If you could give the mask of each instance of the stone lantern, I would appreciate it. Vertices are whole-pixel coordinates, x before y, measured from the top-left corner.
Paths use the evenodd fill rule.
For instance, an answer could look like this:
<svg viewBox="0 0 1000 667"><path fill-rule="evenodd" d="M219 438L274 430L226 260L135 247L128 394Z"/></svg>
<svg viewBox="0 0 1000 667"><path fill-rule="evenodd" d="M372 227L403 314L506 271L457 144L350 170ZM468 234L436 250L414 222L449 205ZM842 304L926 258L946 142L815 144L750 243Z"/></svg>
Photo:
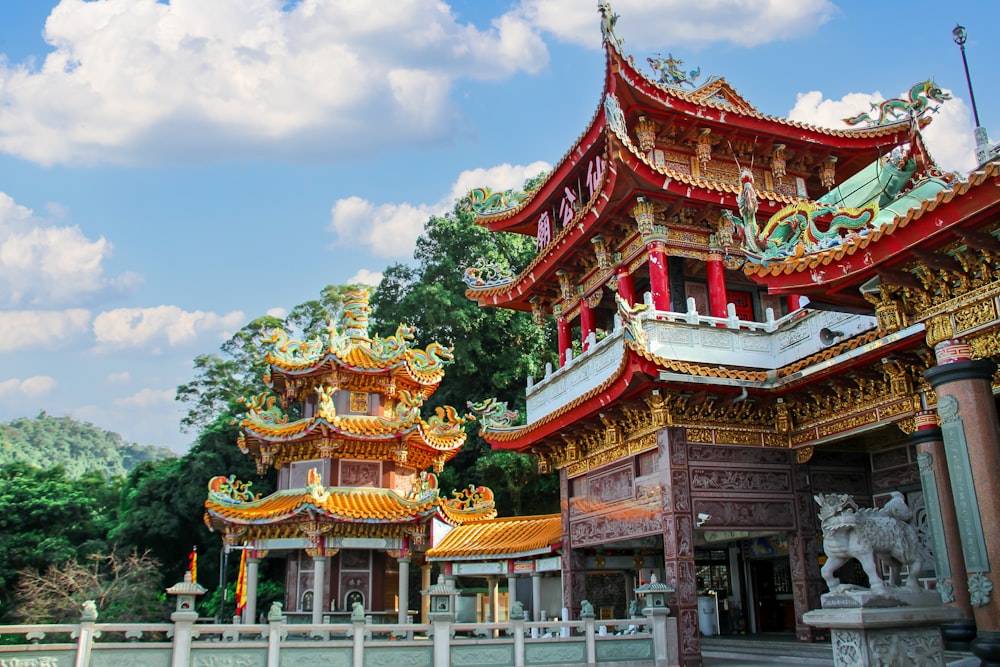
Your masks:
<svg viewBox="0 0 1000 667"><path fill-rule="evenodd" d="M191 572L186 572L184 576L184 580L166 589L166 594L177 596L176 605L176 613L192 613L196 615L195 608L196 597L205 593L207 589L192 581Z"/></svg>
<svg viewBox="0 0 1000 667"><path fill-rule="evenodd" d="M429 598L430 620L454 620L457 605L456 600L460 592L455 586L441 574L437 583L420 592Z"/></svg>
<svg viewBox="0 0 1000 667"><path fill-rule="evenodd" d="M636 594L643 597L645 603L644 610L663 610L665 614L669 610L667 607L667 594L675 592L673 588L658 581L654 573L649 582L635 589Z"/></svg>

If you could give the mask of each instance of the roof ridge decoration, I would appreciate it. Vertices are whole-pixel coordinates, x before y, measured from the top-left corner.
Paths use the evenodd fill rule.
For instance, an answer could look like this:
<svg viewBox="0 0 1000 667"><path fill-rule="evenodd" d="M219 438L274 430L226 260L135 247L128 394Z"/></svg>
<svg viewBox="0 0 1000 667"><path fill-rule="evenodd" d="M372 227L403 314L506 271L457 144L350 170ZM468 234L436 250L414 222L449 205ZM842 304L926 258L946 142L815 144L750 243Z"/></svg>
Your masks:
<svg viewBox="0 0 1000 667"><path fill-rule="evenodd" d="M659 52L652 57L647 57L647 61L652 68L659 73L659 83L666 86L682 88L685 84L695 88L694 80L701 76L701 67L687 72L681 68L685 61L674 58L669 52L667 58L663 58Z"/></svg>
<svg viewBox="0 0 1000 667"><path fill-rule="evenodd" d="M458 207L460 211L470 213L476 217L485 217L508 211L519 207L531 197L537 189L523 190L512 188L503 191L493 192L489 187L477 187L472 189L458 201Z"/></svg>
<svg viewBox="0 0 1000 667"><path fill-rule="evenodd" d="M619 15L613 11L608 0L600 0L598 3L598 10L601 15L601 26L602 40L613 45L616 48L620 50L623 44L621 38L616 35L614 31Z"/></svg>
<svg viewBox="0 0 1000 667"><path fill-rule="evenodd" d="M477 417L480 424L481 431L491 431L514 430L521 427L514 424L519 420L520 415L519 411L509 409L506 401L499 401L495 396L480 402L468 401L466 407Z"/></svg>
<svg viewBox="0 0 1000 667"><path fill-rule="evenodd" d="M514 281L514 273L508 268L503 267L497 260L485 260L481 258L479 264L466 268L462 279L470 289L488 289L509 284Z"/></svg>
<svg viewBox="0 0 1000 667"><path fill-rule="evenodd" d="M907 98L894 98L878 103L870 103L871 111L877 112L876 117L872 117L867 111L852 117L843 119L848 125L856 125L865 122L868 127L873 127L895 123L921 117L928 111L935 113L939 110L940 106L931 106L931 102L942 102L951 99L951 95L941 89L931 78L914 85L909 89Z"/></svg>
<svg viewBox="0 0 1000 667"><path fill-rule="evenodd" d="M261 340L267 348L265 360L271 365L294 370L306 369L318 365L330 354L344 366L352 367L356 365L348 361L354 352L381 368L405 364L418 374L436 373L453 360L452 350L434 341L422 350L411 346L415 333L415 327L400 323L395 333L384 338L368 334L369 296L366 289L347 291L341 322L342 334L331 320L328 324L325 335L303 341L291 338L284 330L277 327L264 334ZM265 378L265 382L270 382L270 370Z"/></svg>
<svg viewBox="0 0 1000 667"><path fill-rule="evenodd" d="M743 172L744 188L738 199L740 216L724 210L720 222L724 237L732 234L739 242L739 248L745 257L747 272L753 266L783 265L790 262L800 265L804 258L863 247L879 232L886 228L892 229L894 222L925 202L935 200L941 191L954 189L955 175L943 172L930 155L923 142L921 127L931 121L914 114L909 117L911 132L909 142L895 149L815 201L802 201L789 204L774 214L762 228L757 225L752 173Z"/></svg>

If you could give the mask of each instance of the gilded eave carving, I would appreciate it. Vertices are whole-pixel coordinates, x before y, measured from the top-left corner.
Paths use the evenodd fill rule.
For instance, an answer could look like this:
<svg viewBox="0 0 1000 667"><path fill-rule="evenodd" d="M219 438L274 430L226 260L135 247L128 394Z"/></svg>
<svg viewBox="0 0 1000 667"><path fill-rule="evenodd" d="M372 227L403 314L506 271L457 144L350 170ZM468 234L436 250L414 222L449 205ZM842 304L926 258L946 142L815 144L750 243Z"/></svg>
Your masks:
<svg viewBox="0 0 1000 667"><path fill-rule="evenodd" d="M907 432L913 430L913 416L924 407L919 395L928 389L921 373L927 366L922 357L911 355L901 358L886 358L877 370L860 369L850 378L811 385L805 390L781 398L759 397L735 399L730 395L718 395L661 388L643 398L603 412L597 418L578 423L562 433L559 441L547 441L536 446L534 452L556 469L565 468L571 477L655 447L657 430L669 426L684 427L688 442L705 444L804 449L817 442L892 423Z"/></svg>

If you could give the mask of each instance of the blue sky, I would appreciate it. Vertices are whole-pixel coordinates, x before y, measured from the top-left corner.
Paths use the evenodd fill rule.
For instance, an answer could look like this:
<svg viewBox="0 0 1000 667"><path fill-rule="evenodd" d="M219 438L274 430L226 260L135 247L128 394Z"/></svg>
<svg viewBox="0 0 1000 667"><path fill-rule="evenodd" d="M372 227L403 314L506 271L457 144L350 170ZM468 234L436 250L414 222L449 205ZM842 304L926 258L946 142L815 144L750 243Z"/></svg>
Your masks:
<svg viewBox="0 0 1000 667"><path fill-rule="evenodd" d="M376 280L389 263L408 260L426 217L450 209L455 197L475 186L510 187L561 159L597 109L604 74L596 3L589 0L384 0L378 3L342 0L51 0L5 3L0 13L0 421L39 413L70 415L122 433L126 439L185 451L194 437L177 427L184 408L173 400L175 388L193 377L192 358L210 352L244 323L267 312L281 314L329 284ZM829 126L929 77L953 93L926 134L941 165L960 172L972 168L972 117L959 50L950 37L956 22L968 27L967 51L981 123L1000 140L1000 102L992 66L1000 60L997 5L990 2L779 0L621 0L612 2L626 50L641 63L652 53L671 53L704 73L723 76L761 112Z"/></svg>

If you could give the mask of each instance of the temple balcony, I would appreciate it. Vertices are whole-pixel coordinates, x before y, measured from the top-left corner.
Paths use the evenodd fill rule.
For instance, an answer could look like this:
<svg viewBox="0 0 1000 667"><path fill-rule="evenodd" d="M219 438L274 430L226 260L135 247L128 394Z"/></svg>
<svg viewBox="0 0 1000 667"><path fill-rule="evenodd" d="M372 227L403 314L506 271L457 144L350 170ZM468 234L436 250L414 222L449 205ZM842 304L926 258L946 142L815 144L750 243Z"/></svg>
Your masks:
<svg viewBox="0 0 1000 667"><path fill-rule="evenodd" d="M821 351L836 343L877 328L876 317L803 308L779 319L774 319L773 310L767 309L764 322L740 320L736 317L733 305L729 305L727 318L717 318L698 314L693 299L689 299L687 313L646 310L638 314L648 338L647 351L660 358L705 366L715 366L767 372L767 380L762 382L696 376L664 370L660 371L659 380L729 387L736 389L778 389L789 378L779 379L776 370ZM592 337L587 351L571 359L560 369L547 368L545 377L537 381L529 378L526 394L527 423L531 424L594 389L613 376L621 361L624 349L625 331L616 315L615 330L598 342ZM848 359L858 351L851 351L804 369L796 374L796 379Z"/></svg>

